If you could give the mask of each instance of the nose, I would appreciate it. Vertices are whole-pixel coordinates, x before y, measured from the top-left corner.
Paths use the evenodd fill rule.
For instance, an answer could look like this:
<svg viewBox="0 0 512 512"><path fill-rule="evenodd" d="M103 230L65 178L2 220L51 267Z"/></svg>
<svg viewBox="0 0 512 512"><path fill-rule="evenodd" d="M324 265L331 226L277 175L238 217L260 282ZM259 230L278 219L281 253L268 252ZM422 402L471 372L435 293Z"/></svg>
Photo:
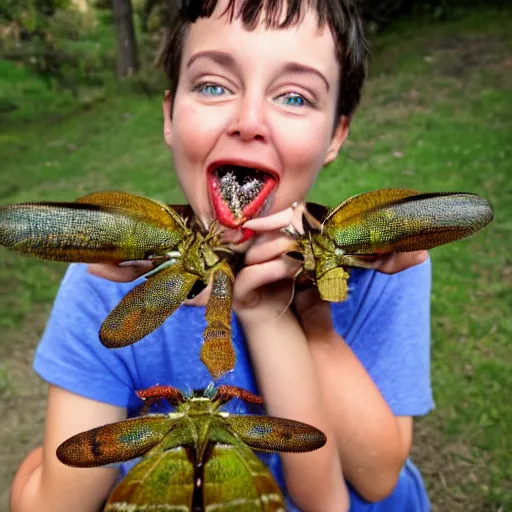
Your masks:
<svg viewBox="0 0 512 512"><path fill-rule="evenodd" d="M265 141L268 136L268 128L265 116L265 109L264 100L257 99L252 96L247 95L240 99L233 114L233 118L230 123L228 130L230 136L238 137L245 142L249 142L254 140Z"/></svg>

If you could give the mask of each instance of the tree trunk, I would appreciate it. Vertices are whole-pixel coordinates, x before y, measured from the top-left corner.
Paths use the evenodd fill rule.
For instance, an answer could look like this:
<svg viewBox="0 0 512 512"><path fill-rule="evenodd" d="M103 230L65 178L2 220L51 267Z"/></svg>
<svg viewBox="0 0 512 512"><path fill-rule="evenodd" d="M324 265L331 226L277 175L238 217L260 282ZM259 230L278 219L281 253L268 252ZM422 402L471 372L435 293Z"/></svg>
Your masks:
<svg viewBox="0 0 512 512"><path fill-rule="evenodd" d="M138 67L137 52L137 46L133 21L133 14L131 0L112 0L112 6L116 28L117 42L117 76L128 76L134 74Z"/></svg>

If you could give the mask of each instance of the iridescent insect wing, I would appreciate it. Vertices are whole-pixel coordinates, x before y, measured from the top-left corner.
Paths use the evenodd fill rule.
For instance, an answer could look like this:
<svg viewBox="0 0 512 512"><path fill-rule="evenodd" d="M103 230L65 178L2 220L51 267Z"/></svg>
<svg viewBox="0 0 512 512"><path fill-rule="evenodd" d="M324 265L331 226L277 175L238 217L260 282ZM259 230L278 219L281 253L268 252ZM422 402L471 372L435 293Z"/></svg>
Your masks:
<svg viewBox="0 0 512 512"><path fill-rule="evenodd" d="M96 467L123 461L127 461L143 455L156 445L161 442L171 427L172 423L166 415L153 415L140 418L134 418L92 429L78 434L63 442L57 449L57 456L62 463L75 467Z"/></svg>
<svg viewBox="0 0 512 512"><path fill-rule="evenodd" d="M403 189L385 189L354 197L334 209L324 224L324 234L332 239L336 246L343 250L344 254L376 254L394 251L404 251L427 250L437 246L469 236L483 227L492 220L492 209L486 200L476 195L464 193L445 193L419 194Z"/></svg>
<svg viewBox="0 0 512 512"><path fill-rule="evenodd" d="M171 216L160 204L144 198L136 201L136 196L120 193L98 193L87 196L93 202L84 204L83 198L71 203L55 203L49 202L12 205L0 208L0 244L18 252L45 259L72 262L84 262L89 263L144 259L153 256L165 257L166 253L176 247L185 235L177 220L181 218L175 213ZM103 203L108 199L112 201L111 205ZM144 207L148 205L148 214L144 213ZM123 207L117 205L123 203Z"/></svg>
<svg viewBox="0 0 512 512"><path fill-rule="evenodd" d="M405 198L414 196L420 193L412 189L402 189L394 188L392 189L380 189L364 193L358 194L347 199L338 205L329 210L324 219L324 223L331 222L341 226L355 221L362 213L370 211L380 207L388 205Z"/></svg>
<svg viewBox="0 0 512 512"><path fill-rule="evenodd" d="M205 512L213 511L226 512L285 512L284 500L280 489L269 470L251 449L225 428L219 425L212 431L209 449L205 455L204 471L201 483L204 509Z"/></svg>
<svg viewBox="0 0 512 512"><path fill-rule="evenodd" d="M342 248L344 252L349 254L370 253L367 247L373 248L372 242L379 242L377 229L371 226L368 217L377 210L387 207L402 199L415 196L419 192L409 189L380 189L351 197L330 210L323 222L323 234L333 240L335 245Z"/></svg>
<svg viewBox="0 0 512 512"><path fill-rule="evenodd" d="M179 261L174 264L149 277L146 281L131 290L107 317L101 327L99 336L102 343L109 348L117 348L126 346L138 341L159 327L184 301L199 277L186 271Z"/></svg>
<svg viewBox="0 0 512 512"><path fill-rule="evenodd" d="M138 217L155 226L163 228L177 230L186 228L184 220L178 212L171 206L153 199L118 191L104 191L91 193L76 200L77 203L91 204L111 208L116 208L122 210L128 215ZM176 208L185 208L182 204Z"/></svg>

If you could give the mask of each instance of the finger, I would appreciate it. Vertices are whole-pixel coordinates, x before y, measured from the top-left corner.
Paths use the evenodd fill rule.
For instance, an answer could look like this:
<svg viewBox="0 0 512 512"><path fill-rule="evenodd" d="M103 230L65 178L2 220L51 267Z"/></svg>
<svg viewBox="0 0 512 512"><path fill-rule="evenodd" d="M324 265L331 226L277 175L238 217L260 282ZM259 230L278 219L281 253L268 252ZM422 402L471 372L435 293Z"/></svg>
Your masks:
<svg viewBox="0 0 512 512"><path fill-rule="evenodd" d="M294 203L291 207L271 215L265 217L248 220L244 225L244 228L250 229L256 232L273 231L278 230L292 226L298 233L303 233L302 217L305 207L305 203Z"/></svg>
<svg viewBox="0 0 512 512"><path fill-rule="evenodd" d="M254 231L259 232L278 230L288 226L291 223L294 216L294 211L291 207L277 213L264 217L248 220L243 226Z"/></svg>
<svg viewBox="0 0 512 512"><path fill-rule="evenodd" d="M279 232L273 232L260 235L250 249L245 253L245 265L252 265L275 259L289 251L293 251L295 248L295 242L288 237Z"/></svg>
<svg viewBox="0 0 512 512"><path fill-rule="evenodd" d="M245 298L249 296L253 291L268 284L286 279L292 278L300 268L301 264L295 260L281 258L245 267L240 271L235 280L234 295L236 299L245 302Z"/></svg>
<svg viewBox="0 0 512 512"><path fill-rule="evenodd" d="M88 273L101 278L116 282L128 282L133 281L153 268L152 262L148 261L145 265L127 266L120 266L113 264L89 264L87 269Z"/></svg>
<svg viewBox="0 0 512 512"><path fill-rule="evenodd" d="M387 274L393 274L422 263L428 259L428 251L415 251L413 252L404 252L400 253L394 252L381 258L375 262L375 266L374 268L380 272Z"/></svg>

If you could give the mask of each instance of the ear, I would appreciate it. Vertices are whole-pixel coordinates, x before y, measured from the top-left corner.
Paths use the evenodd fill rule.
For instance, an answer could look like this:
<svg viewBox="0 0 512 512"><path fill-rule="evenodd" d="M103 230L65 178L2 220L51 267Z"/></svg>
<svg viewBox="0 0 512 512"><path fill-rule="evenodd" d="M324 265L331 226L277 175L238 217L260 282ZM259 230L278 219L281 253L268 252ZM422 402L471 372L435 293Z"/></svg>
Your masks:
<svg viewBox="0 0 512 512"><path fill-rule="evenodd" d="M346 116L341 116L335 129L324 160L324 165L331 163L338 155L340 149L347 137L349 132L350 118Z"/></svg>
<svg viewBox="0 0 512 512"><path fill-rule="evenodd" d="M163 101L163 131L164 139L169 148L173 147L172 146L172 123L171 119L172 107L172 95L170 90L166 90Z"/></svg>

